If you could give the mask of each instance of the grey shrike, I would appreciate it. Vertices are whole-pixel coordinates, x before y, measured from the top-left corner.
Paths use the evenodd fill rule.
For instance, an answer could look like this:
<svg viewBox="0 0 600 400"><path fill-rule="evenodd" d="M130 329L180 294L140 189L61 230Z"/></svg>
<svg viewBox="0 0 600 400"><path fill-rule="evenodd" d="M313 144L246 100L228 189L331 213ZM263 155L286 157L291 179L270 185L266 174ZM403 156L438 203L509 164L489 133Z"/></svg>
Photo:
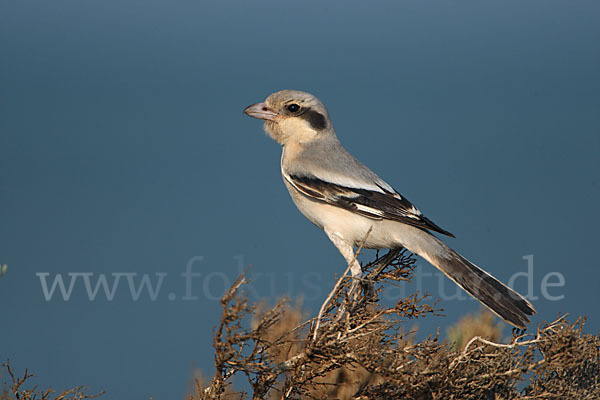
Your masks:
<svg viewBox="0 0 600 400"><path fill-rule="evenodd" d="M367 248L382 249L395 249L403 247L420 256L436 267L463 289L499 316L516 327L524 328L529 321L528 316L535 314L534 308L526 299L450 248L428 231L455 237L426 217L410 202L345 150L337 137L325 105L313 95L302 91L284 90L272 94L263 102L249 106L243 112L249 116L264 120L264 128L268 135L282 145L281 169L284 182L297 208L314 224L323 230L341 253L350 266L353 278L360 278L362 271L360 265L354 258L354 246L362 245Z"/></svg>

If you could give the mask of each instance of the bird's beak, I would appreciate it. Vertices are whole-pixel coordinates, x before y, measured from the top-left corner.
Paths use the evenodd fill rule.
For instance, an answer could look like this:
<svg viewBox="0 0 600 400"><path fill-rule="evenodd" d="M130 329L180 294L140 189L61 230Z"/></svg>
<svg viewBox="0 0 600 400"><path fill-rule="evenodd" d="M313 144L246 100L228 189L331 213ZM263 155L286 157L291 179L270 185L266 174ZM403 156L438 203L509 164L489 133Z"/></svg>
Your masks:
<svg viewBox="0 0 600 400"><path fill-rule="evenodd" d="M244 109L244 113L251 117L259 119L269 120L270 121L274 121L275 117L279 115L279 114L271 110L267 107L265 103L259 103L249 106Z"/></svg>

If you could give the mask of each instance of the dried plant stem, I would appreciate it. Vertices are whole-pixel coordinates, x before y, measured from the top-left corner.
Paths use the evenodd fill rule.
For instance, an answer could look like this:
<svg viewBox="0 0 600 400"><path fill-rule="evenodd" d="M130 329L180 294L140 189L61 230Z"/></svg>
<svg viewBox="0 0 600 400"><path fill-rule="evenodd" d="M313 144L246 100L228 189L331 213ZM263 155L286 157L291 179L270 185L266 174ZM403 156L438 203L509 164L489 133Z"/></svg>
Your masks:
<svg viewBox="0 0 600 400"><path fill-rule="evenodd" d="M348 273L351 269L354 262L356 262L358 256L371 231L372 228L370 228L364 238L357 250L354 254L353 259L349 262L347 267L343 274L342 274L325 300L321 306L316 320L312 338L313 342L316 342L317 337L320 324L322 317L327 306L337 292ZM356 278L353 277L353 282L349 291L349 297L351 297L357 286L354 281ZM344 311L341 311L339 317Z"/></svg>
<svg viewBox="0 0 600 400"><path fill-rule="evenodd" d="M407 320L435 314L439 311L430 305L422 303L424 298L416 293L400 299L393 306L376 300L385 285L409 281L416 260L403 250L393 250L356 270L356 259L362 247L346 254L349 266L322 304L318 315L307 320L300 308L290 308L284 300L267 310L249 304L243 286L247 282L242 276L222 298L223 316L214 336L216 375L207 385L198 385L195 397L188 400L265 399L368 399L379 400L395 398L444 399L562 399L600 399L600 336L582 333L584 318L570 325L563 317L549 324L541 324L533 335L515 329L511 343L498 343L501 332L491 336L487 330L472 330L473 323L461 325L462 351L440 341L437 334L417 342L405 332ZM246 377L253 393L238 392L232 387L234 375ZM367 282L373 297L352 293L354 282ZM355 267L355 275L350 279L351 266Z"/></svg>
<svg viewBox="0 0 600 400"><path fill-rule="evenodd" d="M349 264L346 270L338 280L332 290L324 301L321 306L316 320L312 339L314 343L317 338L318 331L320 326L321 319L325 310L325 309L333 297L351 268L351 264Z"/></svg>

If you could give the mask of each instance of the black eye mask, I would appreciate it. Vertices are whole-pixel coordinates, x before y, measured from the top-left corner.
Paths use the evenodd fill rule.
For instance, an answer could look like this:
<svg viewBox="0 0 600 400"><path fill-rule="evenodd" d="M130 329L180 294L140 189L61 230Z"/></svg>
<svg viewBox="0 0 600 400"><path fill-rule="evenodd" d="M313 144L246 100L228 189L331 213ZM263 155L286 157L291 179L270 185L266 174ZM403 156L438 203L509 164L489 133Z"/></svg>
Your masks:
<svg viewBox="0 0 600 400"><path fill-rule="evenodd" d="M312 128L316 130L321 130L327 128L327 122L325 117L320 113L309 108L307 108L305 112L299 116L309 122Z"/></svg>

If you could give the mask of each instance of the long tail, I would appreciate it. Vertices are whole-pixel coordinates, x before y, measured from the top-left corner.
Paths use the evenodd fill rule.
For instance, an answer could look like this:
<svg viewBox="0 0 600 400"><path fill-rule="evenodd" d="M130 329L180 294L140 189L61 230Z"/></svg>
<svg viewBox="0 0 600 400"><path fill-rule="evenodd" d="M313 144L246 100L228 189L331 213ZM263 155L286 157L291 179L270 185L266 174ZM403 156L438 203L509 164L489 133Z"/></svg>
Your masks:
<svg viewBox="0 0 600 400"><path fill-rule="evenodd" d="M427 260L472 296L478 300L500 317L509 323L520 328L525 328L526 324L530 322L528 317L534 315L536 312L531 303L522 296L447 246L433 235L427 234L428 237L421 237L414 249L408 248Z"/></svg>

